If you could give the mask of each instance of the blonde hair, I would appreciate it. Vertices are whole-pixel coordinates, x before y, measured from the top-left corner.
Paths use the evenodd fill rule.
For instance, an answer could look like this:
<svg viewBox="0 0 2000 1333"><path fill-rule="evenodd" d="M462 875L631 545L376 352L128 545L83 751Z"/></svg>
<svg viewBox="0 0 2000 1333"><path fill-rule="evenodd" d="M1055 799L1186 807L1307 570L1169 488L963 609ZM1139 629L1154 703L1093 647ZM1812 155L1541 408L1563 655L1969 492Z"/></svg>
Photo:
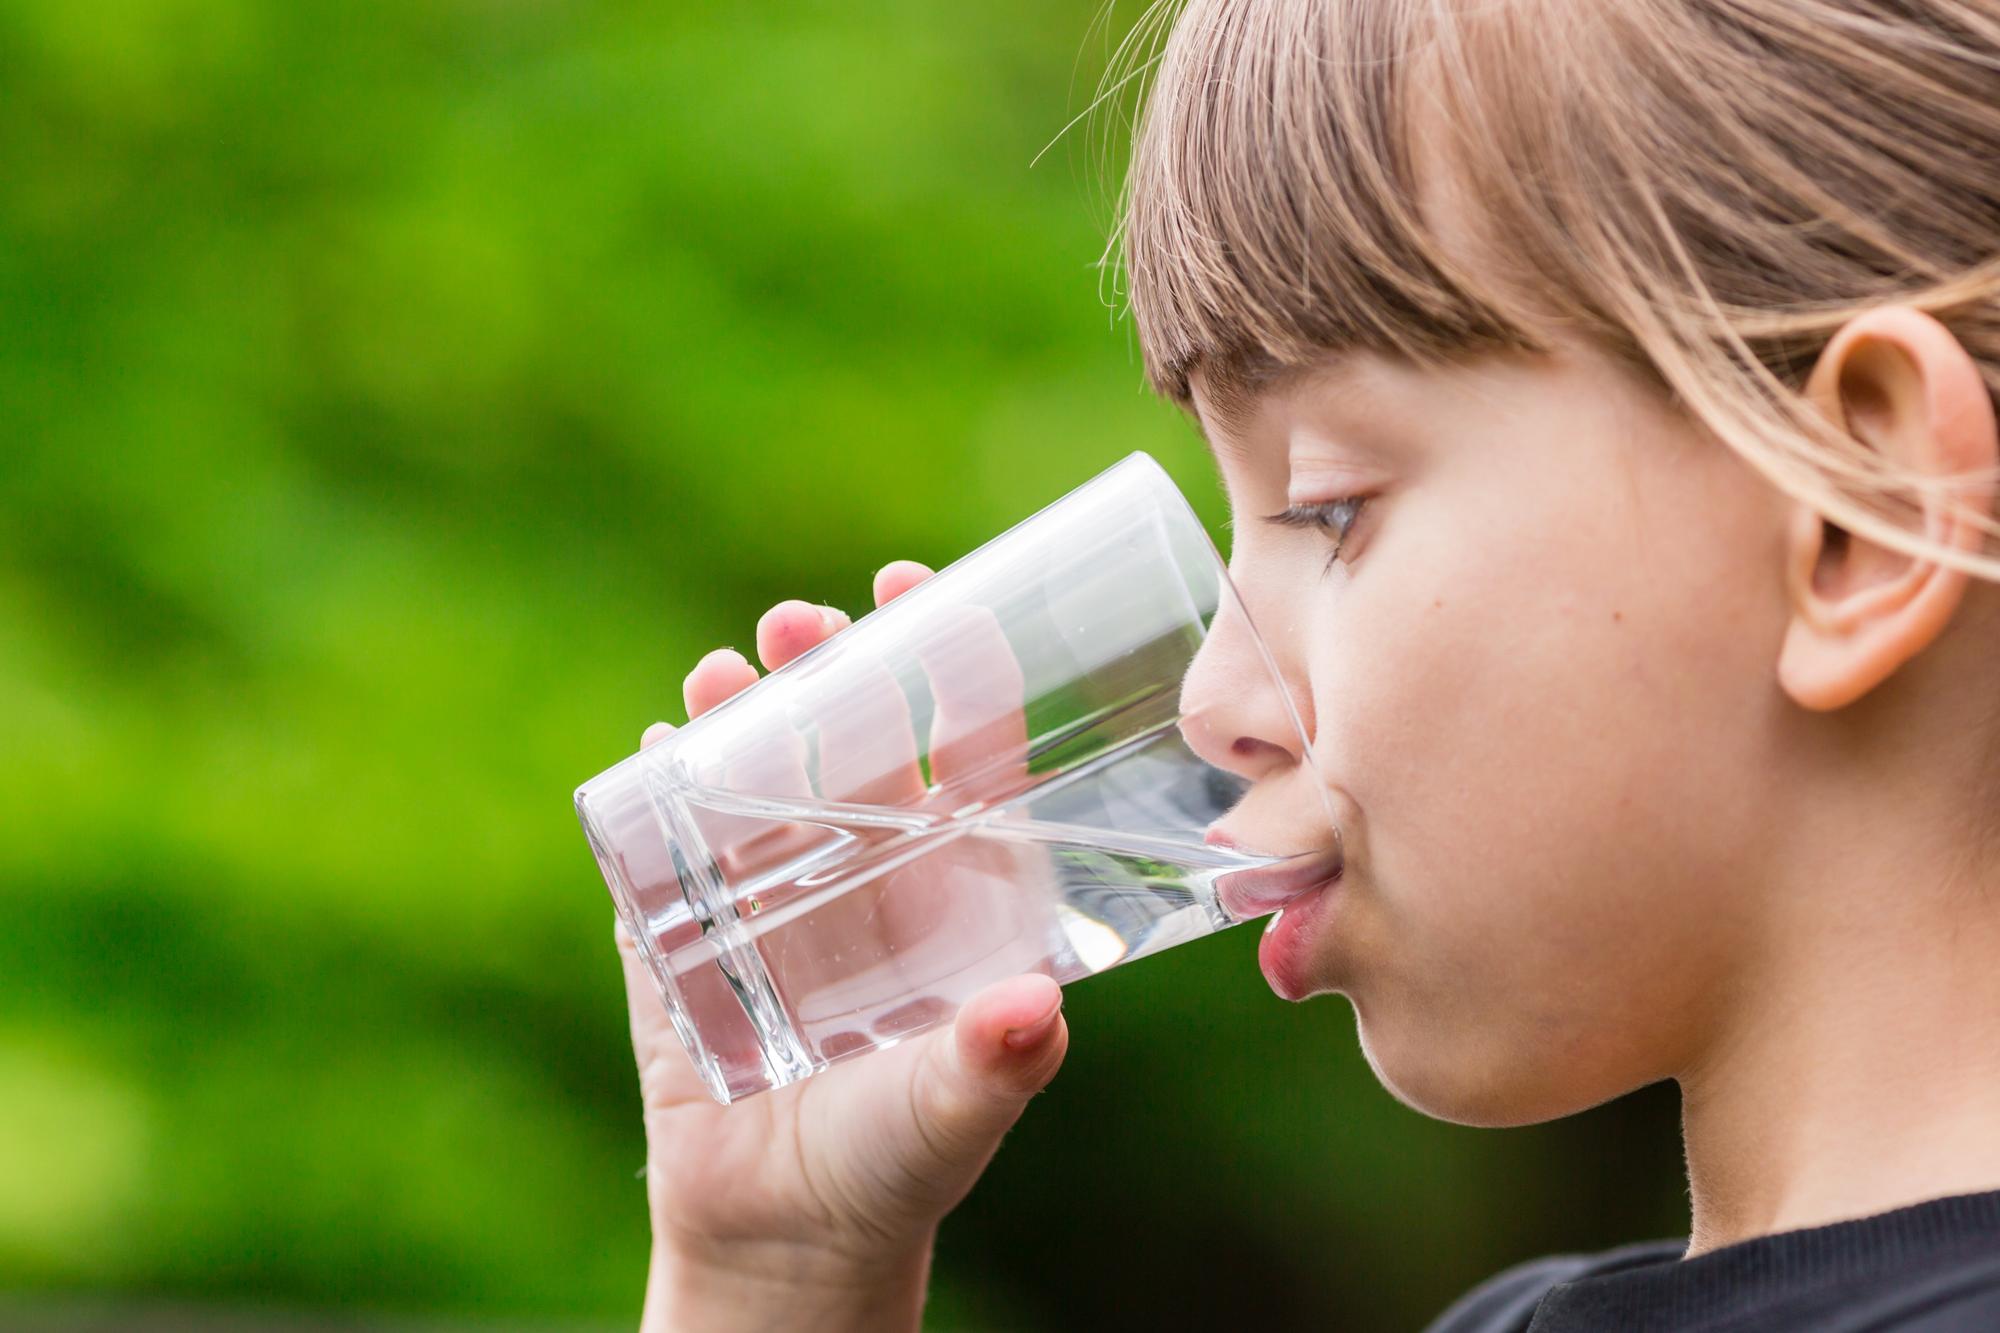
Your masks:
<svg viewBox="0 0 2000 1333"><path fill-rule="evenodd" d="M2000 559L1914 533L1906 521L1925 498L1994 474L1951 479L1892 463L1811 408L1799 391L1818 354L1847 319L1877 304L1909 303L1941 321L1968 351L2000 405L2000 0L1190 0L1157 58L1113 237L1148 373L1158 390L1186 405L1195 366L1226 395L1327 352L1360 347L1434 362L1487 349L1549 350L1553 330L1577 332L1650 379L1767 478L1847 531L1938 563L2000 580ZM1450 187L1476 206L1480 259L1448 245L1420 198L1442 166ZM1144 48L1173 5L1163 2L1135 28L1108 78L1124 82L1145 73ZM2000 534L1988 507L1960 504L1962 520L1985 536Z"/></svg>

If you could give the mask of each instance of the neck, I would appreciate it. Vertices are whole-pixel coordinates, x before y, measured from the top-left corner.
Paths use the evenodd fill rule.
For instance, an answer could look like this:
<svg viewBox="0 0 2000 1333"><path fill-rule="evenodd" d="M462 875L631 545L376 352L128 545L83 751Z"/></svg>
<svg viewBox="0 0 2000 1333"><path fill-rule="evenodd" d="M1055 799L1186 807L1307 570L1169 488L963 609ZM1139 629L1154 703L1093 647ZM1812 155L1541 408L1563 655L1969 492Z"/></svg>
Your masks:
<svg viewBox="0 0 2000 1333"><path fill-rule="evenodd" d="M1849 846L1835 864L1821 864L1781 901L1798 908L1773 923L1757 978L1733 997L1716 1038L1681 1076L1685 1143L1693 1206L1690 1255L1756 1236L1865 1216L1935 1197L2000 1188L2000 881L1973 879L1933 852L1927 863L1883 842L1862 850ZM1848 828L1873 831L1901 822L1880 809Z"/></svg>

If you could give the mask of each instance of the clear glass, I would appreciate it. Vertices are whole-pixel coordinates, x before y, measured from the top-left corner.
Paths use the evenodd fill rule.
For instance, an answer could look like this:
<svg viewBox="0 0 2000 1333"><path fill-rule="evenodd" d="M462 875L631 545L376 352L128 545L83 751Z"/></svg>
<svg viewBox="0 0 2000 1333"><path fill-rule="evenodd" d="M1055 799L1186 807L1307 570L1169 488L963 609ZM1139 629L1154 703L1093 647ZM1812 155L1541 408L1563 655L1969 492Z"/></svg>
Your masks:
<svg viewBox="0 0 2000 1333"><path fill-rule="evenodd" d="M1035 970L1066 983L1270 912L1338 872L1339 854L1329 803L1308 762L1282 762L1248 777L1205 761L1195 748L1229 750L1222 711L1266 690L1264 716L1282 716L1293 756L1307 757L1307 741L1283 684L1194 512L1156 461L1138 452L653 746L583 784L575 804L613 897L659 987L674 1026L715 1098L727 1104L946 1023L969 996L997 979ZM1227 661L1226 688L1192 688L1196 656Z"/></svg>

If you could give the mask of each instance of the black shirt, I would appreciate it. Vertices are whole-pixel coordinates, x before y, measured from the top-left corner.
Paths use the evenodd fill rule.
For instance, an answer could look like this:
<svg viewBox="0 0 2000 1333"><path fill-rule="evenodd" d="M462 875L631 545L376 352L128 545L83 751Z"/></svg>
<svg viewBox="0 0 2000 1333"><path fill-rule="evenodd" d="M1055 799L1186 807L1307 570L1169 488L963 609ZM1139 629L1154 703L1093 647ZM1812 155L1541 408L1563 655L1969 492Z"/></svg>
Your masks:
<svg viewBox="0 0 2000 1333"><path fill-rule="evenodd" d="M1628 1246L1594 1255L1551 1257L1510 1269L1471 1291L1430 1326L1428 1333L1742 1333L1755 1330L1855 1333L1877 1330L1917 1333L2000 1333L2000 1191L1939 1199L1867 1218L1756 1238L1683 1259L1686 1241L1663 1241Z"/></svg>

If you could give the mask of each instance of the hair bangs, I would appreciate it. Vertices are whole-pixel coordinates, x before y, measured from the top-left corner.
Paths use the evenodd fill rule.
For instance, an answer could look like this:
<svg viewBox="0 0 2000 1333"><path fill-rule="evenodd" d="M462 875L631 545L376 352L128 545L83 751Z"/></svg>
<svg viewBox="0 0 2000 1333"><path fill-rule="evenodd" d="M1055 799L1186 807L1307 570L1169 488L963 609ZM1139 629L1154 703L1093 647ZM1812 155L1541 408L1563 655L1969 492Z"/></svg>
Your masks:
<svg viewBox="0 0 2000 1333"><path fill-rule="evenodd" d="M1483 347L1538 345L1504 310L1500 294L1478 292L1422 215L1412 161L1410 89L1427 34L1421 5L1394 0L1192 0L1166 43L1136 137L1119 236L1129 300L1149 377L1158 391L1184 404L1190 400L1189 375L1199 365L1219 389L1240 391L1329 351L1360 348L1434 359Z"/></svg>

